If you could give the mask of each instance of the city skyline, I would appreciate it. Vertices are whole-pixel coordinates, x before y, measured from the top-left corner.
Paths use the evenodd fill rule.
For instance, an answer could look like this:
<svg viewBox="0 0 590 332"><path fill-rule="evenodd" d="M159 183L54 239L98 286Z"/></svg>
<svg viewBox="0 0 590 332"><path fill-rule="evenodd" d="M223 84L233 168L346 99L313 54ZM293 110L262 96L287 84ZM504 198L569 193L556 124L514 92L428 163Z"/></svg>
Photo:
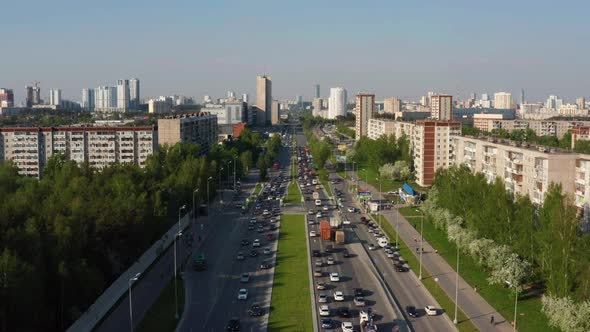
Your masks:
<svg viewBox="0 0 590 332"><path fill-rule="evenodd" d="M233 1L194 4L180 1L173 6L153 1L142 2L80 4L33 1L25 3L12 2L7 9L12 12L28 12L28 18L24 21L11 14L0 25L10 38L11 52L6 52L0 86L13 89L18 103L24 100L24 86L41 81L43 99L51 88L62 89L62 99L81 100L81 89L126 77L137 77L142 80L142 96L179 94L198 97L205 95L222 96L227 89L255 96L254 76L269 75L275 79L274 99L293 98L296 94L312 101L315 83L323 87L321 97L325 99L330 87L343 86L351 96L364 91L373 92L378 100L391 96L414 101L429 90L465 98L472 92L511 92L515 97L523 87L530 101L542 101L553 93L573 102L578 97L587 95L585 88L590 84L590 69L586 65L587 46L580 42L590 27L584 17L588 4L570 1L560 2L558 11L550 1L493 2L484 6L465 1L441 4L430 2L426 4L343 1L280 3L265 1L255 5ZM553 40L569 50L560 54L559 61L549 52L539 52ZM350 46L360 38L373 52L365 52ZM51 56L30 52L30 40L36 40L36 46ZM73 49L88 49L82 58L78 52L64 52L65 45ZM182 45L184 52L170 52L168 45ZM279 52L258 52L262 48L283 50ZM117 11L106 10L110 5L117 6ZM391 17L391 12L404 13ZM559 24L547 24L547 19Z"/></svg>

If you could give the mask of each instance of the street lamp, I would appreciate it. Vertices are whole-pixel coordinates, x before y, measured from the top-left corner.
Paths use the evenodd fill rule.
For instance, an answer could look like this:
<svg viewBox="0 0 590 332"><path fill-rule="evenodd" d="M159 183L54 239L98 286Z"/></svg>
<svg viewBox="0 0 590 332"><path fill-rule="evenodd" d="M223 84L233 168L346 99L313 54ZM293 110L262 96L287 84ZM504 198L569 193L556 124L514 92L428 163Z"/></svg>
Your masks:
<svg viewBox="0 0 590 332"><path fill-rule="evenodd" d="M175 290L175 319L179 320L177 319L179 318L178 311L178 299L177 278L177 261L176 246L177 238L179 238L183 235L180 231L179 233L175 234L174 247L174 270Z"/></svg>
<svg viewBox="0 0 590 332"><path fill-rule="evenodd" d="M395 209L395 202L394 204L394 208L396 220L396 249L400 248L399 247L399 218L398 214L400 212Z"/></svg>
<svg viewBox="0 0 590 332"><path fill-rule="evenodd" d="M181 218L181 211L185 209L186 209L186 205L184 205L179 208L178 231L178 234L182 233L181 232L181 228L180 224ZM182 259L181 250L181 246L179 246L179 256L181 256L181 261ZM181 270L182 268L182 262L181 265Z"/></svg>
<svg viewBox="0 0 590 332"><path fill-rule="evenodd" d="M227 169L227 178L228 186L231 182L230 177L230 169L229 165L230 166L232 162L231 159L227 164L228 168Z"/></svg>
<svg viewBox="0 0 590 332"><path fill-rule="evenodd" d="M456 276L456 281L455 300L455 305L454 318L453 323L456 325L458 323L457 314L458 308L457 310L458 304L458 290L459 284L458 286L459 278L459 262L460 254L459 256L460 250L459 251L459 246L457 243L457 257Z"/></svg>
<svg viewBox="0 0 590 332"><path fill-rule="evenodd" d="M135 276L135 277L129 279L128 285L129 299L129 306L130 324L130 328L132 332L133 332L134 328L133 318L132 301L131 287L133 282L138 280L139 276L140 278L141 273L137 273Z"/></svg>
<svg viewBox="0 0 590 332"><path fill-rule="evenodd" d="M192 207L194 231L196 237L197 228L196 230L197 225L196 222L197 219L196 214L197 210L195 208L195 194L199 192L199 188L197 188L193 191L192 196L192 202L193 206Z"/></svg>
<svg viewBox="0 0 590 332"><path fill-rule="evenodd" d="M515 308L514 313L513 328L513 332L516 332L517 313L517 309L518 293L518 284L515 283L515 288L514 286L515 292Z"/></svg>
<svg viewBox="0 0 590 332"><path fill-rule="evenodd" d="M213 179L212 178L211 175L207 180L207 222L211 221L210 220L210 194L209 181Z"/></svg>
<svg viewBox="0 0 590 332"><path fill-rule="evenodd" d="M224 169L222 166L219 171L219 186L220 190L222 188L222 184L221 179L222 172Z"/></svg>
<svg viewBox="0 0 590 332"><path fill-rule="evenodd" d="M420 213L421 218L421 222L420 241L420 248L419 257L420 265L419 276L419 280L422 280L422 262L423 244L423 215L420 211L416 209L417 212Z"/></svg>
<svg viewBox="0 0 590 332"><path fill-rule="evenodd" d="M236 190L236 161L237 157L234 156L233 163L233 187L234 185L233 189Z"/></svg>

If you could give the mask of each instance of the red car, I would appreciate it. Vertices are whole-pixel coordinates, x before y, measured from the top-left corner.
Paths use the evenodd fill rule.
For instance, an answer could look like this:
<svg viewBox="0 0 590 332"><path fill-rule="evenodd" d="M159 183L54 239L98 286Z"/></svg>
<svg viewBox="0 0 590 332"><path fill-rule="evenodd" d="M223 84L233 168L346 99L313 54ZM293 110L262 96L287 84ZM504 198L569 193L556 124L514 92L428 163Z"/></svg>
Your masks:
<svg viewBox="0 0 590 332"><path fill-rule="evenodd" d="M271 241L275 240L275 238L274 234L268 234L266 237L267 240L270 241Z"/></svg>

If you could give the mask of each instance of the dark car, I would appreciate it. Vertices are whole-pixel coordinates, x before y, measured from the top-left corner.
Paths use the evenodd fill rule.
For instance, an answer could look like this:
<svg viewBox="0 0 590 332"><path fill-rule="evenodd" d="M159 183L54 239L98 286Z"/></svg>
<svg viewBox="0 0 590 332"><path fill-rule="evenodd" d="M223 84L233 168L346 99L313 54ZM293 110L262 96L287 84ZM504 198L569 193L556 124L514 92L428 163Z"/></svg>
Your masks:
<svg viewBox="0 0 590 332"><path fill-rule="evenodd" d="M351 313L349 308L347 307L340 307L338 311L340 317L346 318L351 317Z"/></svg>
<svg viewBox="0 0 590 332"><path fill-rule="evenodd" d="M414 306L407 306L406 309L407 314L411 317L416 318L420 315L419 314Z"/></svg>
<svg viewBox="0 0 590 332"><path fill-rule="evenodd" d="M333 245L326 245L325 252L328 253L332 253L333 251Z"/></svg>
<svg viewBox="0 0 590 332"><path fill-rule="evenodd" d="M312 252L312 256L315 257L320 257L321 255L320 251L318 250L313 250Z"/></svg>
<svg viewBox="0 0 590 332"><path fill-rule="evenodd" d="M350 253L349 253L348 249L344 249L342 250L343 256L343 257L348 258L350 257Z"/></svg>
<svg viewBox="0 0 590 332"><path fill-rule="evenodd" d="M251 250L250 253L250 257L256 257L258 256L258 252L255 250Z"/></svg>
<svg viewBox="0 0 590 332"><path fill-rule="evenodd" d="M273 241L275 238L274 234L268 234L266 237L267 241Z"/></svg>
<svg viewBox="0 0 590 332"><path fill-rule="evenodd" d="M362 297L363 295L363 289L361 288L353 288L353 293L355 297Z"/></svg>
<svg viewBox="0 0 590 332"><path fill-rule="evenodd" d="M262 315L262 308L257 304L252 304L252 305L248 311L249 316L258 317Z"/></svg>
<svg viewBox="0 0 590 332"><path fill-rule="evenodd" d="M248 246L250 242L249 241L248 239L244 239L241 241L241 245L244 246Z"/></svg>
<svg viewBox="0 0 590 332"><path fill-rule="evenodd" d="M332 320L328 318L323 318L321 322L321 327L324 329L333 329Z"/></svg>
<svg viewBox="0 0 590 332"><path fill-rule="evenodd" d="M240 322L238 318L231 318L227 324L227 331L239 331L240 329Z"/></svg>
<svg viewBox="0 0 590 332"><path fill-rule="evenodd" d="M404 266L400 264L396 264L395 266L395 270L398 272L406 272L407 270L408 269Z"/></svg>

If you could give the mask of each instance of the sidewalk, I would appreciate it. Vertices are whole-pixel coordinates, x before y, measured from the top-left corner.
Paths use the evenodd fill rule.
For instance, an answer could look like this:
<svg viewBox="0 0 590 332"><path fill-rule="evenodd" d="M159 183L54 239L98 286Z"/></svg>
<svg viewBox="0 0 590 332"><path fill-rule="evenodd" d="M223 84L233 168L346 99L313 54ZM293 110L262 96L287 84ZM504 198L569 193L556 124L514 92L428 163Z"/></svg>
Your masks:
<svg viewBox="0 0 590 332"><path fill-rule="evenodd" d="M498 312L460 276L459 281L458 306L480 331L487 331L491 332L502 331L509 332L513 330L509 319L508 321ZM455 294L456 275L455 271L442 257L435 253L435 250L425 239L423 244L424 252L422 255L422 268L428 271L432 277L438 278L438 284L454 302ZM386 210L381 213L395 229L396 225L395 221L399 218L399 237L403 241L411 248L414 255L419 259L419 253L414 249L420 247L420 242L414 239L420 239L419 230L416 230L398 210ZM369 184L367 188L374 193L374 197L378 199L383 199L380 192L374 187ZM490 319L493 314L496 324L494 325L490 324ZM359 179L359 185L365 187L365 182ZM455 312L446 312L452 318Z"/></svg>

